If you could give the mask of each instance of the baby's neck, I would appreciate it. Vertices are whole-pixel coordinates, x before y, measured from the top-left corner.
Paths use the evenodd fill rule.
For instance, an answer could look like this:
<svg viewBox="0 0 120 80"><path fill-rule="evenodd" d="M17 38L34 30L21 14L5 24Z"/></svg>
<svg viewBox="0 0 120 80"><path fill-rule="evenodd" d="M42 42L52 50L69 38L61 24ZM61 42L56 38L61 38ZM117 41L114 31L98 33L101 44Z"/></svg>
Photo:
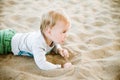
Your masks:
<svg viewBox="0 0 120 80"><path fill-rule="evenodd" d="M48 46L52 47L53 45L53 41L47 37L47 36L44 32L43 34L44 38Z"/></svg>

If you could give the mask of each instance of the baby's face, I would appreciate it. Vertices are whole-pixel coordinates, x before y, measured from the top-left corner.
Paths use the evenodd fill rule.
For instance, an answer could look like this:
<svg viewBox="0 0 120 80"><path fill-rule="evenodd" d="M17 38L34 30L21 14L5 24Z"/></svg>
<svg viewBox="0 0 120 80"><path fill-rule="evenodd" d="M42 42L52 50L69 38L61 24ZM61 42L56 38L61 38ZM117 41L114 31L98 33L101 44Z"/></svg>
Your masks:
<svg viewBox="0 0 120 80"><path fill-rule="evenodd" d="M52 40L53 41L57 43L62 44L64 42L67 35L67 31L69 30L70 26L64 22L62 21L57 21L57 24L56 22L55 26L52 27L51 31L50 36Z"/></svg>

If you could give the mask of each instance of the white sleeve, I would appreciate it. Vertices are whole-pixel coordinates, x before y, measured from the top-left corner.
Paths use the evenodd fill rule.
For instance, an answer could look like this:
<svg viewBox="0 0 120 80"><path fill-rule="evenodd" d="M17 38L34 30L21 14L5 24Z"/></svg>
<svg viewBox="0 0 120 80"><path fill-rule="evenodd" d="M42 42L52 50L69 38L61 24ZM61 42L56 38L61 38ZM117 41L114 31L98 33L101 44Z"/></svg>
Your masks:
<svg viewBox="0 0 120 80"><path fill-rule="evenodd" d="M62 49L61 45L59 44L55 44L55 48L54 46L53 51L57 54L58 52L59 54L58 49Z"/></svg>
<svg viewBox="0 0 120 80"><path fill-rule="evenodd" d="M56 44L56 49L61 49L62 48L60 44Z"/></svg>
<svg viewBox="0 0 120 80"><path fill-rule="evenodd" d="M56 65L51 63L46 60L45 51L44 50L39 48L37 50L36 47L33 51L34 59L36 64L40 69L44 70L48 70L52 69L61 68L61 65L57 64L59 65Z"/></svg>

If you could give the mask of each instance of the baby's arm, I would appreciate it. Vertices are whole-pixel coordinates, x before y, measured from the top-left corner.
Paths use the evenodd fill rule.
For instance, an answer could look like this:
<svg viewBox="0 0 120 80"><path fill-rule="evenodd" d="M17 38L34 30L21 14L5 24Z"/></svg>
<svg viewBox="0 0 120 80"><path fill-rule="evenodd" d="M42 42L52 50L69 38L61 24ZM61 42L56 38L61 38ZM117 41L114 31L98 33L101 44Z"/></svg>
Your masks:
<svg viewBox="0 0 120 80"><path fill-rule="evenodd" d="M59 49L63 49L62 48L60 44L55 44L55 48L54 46L53 50L56 54L59 53Z"/></svg>
<svg viewBox="0 0 120 80"><path fill-rule="evenodd" d="M44 70L48 70L52 69L61 68L61 65L57 64L57 65L51 63L46 60L45 51L44 50L39 48L40 49L37 49L33 50L34 59L36 64L40 69Z"/></svg>
<svg viewBox="0 0 120 80"><path fill-rule="evenodd" d="M56 53L59 53L61 56L65 58L66 61L69 56L68 50L63 48L62 48L60 44L56 44L54 49L52 50Z"/></svg>
<svg viewBox="0 0 120 80"><path fill-rule="evenodd" d="M67 50L62 48L60 44L57 44L54 49L55 52L58 53L63 57L64 57L64 58L66 62L66 63L62 65L62 68L68 68L72 66L71 61L70 63L68 59L69 55L69 54Z"/></svg>

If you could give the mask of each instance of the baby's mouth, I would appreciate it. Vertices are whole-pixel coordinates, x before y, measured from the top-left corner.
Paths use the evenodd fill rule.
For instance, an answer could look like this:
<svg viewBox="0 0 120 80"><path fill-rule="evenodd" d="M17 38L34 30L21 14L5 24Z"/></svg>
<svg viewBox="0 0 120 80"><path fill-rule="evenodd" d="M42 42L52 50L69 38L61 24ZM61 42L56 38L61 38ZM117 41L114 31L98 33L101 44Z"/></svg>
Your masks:
<svg viewBox="0 0 120 80"><path fill-rule="evenodd" d="M61 43L64 43L64 40L62 40Z"/></svg>

